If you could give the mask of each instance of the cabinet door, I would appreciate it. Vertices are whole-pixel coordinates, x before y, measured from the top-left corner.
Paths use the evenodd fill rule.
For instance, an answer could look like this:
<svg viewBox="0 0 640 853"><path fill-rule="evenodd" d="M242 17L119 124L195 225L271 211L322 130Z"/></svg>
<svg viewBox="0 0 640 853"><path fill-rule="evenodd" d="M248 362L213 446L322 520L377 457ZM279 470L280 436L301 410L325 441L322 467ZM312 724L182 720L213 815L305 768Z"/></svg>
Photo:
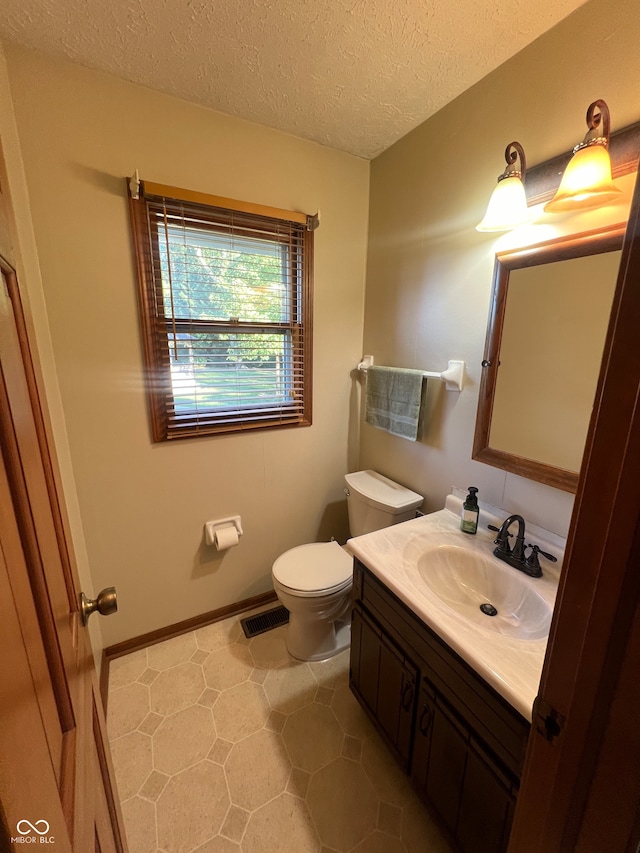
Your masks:
<svg viewBox="0 0 640 853"><path fill-rule="evenodd" d="M350 680L352 689L373 715L377 716L377 703L380 662L380 632L362 613L359 607L355 607L352 614Z"/></svg>
<svg viewBox="0 0 640 853"><path fill-rule="evenodd" d="M376 624L356 604L352 615L351 688L369 711L394 748L404 768L408 769L415 702L416 668Z"/></svg>
<svg viewBox="0 0 640 853"><path fill-rule="evenodd" d="M416 669L406 660L402 654L383 634L381 638L377 715L379 723L393 742L407 770L410 755L413 713L415 702Z"/></svg>
<svg viewBox="0 0 640 853"><path fill-rule="evenodd" d="M416 724L411 765L411 776L418 789L426 794L429 761L433 723L435 712L435 692L424 680L420 686L416 714Z"/></svg>
<svg viewBox="0 0 640 853"><path fill-rule="evenodd" d="M485 752L484 754L472 739L468 755L458 823L457 836L464 853L503 853L507 848L515 802L515 797L509 780Z"/></svg>
<svg viewBox="0 0 640 853"><path fill-rule="evenodd" d="M452 834L456 834L461 797L464 781L468 747L468 734L465 728L454 715L449 713L444 705L437 702L433 705L434 712L426 784L426 796Z"/></svg>

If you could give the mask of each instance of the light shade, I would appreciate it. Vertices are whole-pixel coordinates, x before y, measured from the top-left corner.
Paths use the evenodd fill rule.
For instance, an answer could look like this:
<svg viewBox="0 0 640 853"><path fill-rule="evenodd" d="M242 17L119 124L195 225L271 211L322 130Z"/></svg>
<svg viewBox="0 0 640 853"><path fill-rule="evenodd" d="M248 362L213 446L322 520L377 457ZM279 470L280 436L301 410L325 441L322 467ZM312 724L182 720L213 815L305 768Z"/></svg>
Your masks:
<svg viewBox="0 0 640 853"><path fill-rule="evenodd" d="M519 176L512 176L500 180L495 188L489 201L486 213L482 221L476 226L476 230L483 232L493 232L506 231L531 221L532 215L527 206L524 186Z"/></svg>
<svg viewBox="0 0 640 853"><path fill-rule="evenodd" d="M497 185L492 194L483 220L476 226L476 230L483 232L491 232L506 231L531 221L532 215L528 208L523 181L526 173L526 162L523 148L517 141L509 143L505 150L505 158L507 165L503 174L499 176ZM520 157L520 170L515 164Z"/></svg>
<svg viewBox="0 0 640 853"><path fill-rule="evenodd" d="M583 142L573 149L573 156L565 170L559 187L553 199L545 205L544 210L550 212L560 212L606 205L615 202L621 191L613 185L610 157L608 150L610 127L610 117L607 104L600 99L589 105L586 118L588 130Z"/></svg>
<svg viewBox="0 0 640 853"><path fill-rule="evenodd" d="M607 148L600 143L577 149L566 169L556 195L545 207L545 211L558 212L598 206L613 203L622 192L613 184L610 157Z"/></svg>

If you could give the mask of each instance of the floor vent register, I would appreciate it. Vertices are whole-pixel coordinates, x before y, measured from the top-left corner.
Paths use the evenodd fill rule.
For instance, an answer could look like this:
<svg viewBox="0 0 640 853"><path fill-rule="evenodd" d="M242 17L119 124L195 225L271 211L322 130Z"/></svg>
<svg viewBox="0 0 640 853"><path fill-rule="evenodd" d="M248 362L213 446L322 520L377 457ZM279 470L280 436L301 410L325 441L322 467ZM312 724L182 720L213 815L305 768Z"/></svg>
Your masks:
<svg viewBox="0 0 640 853"><path fill-rule="evenodd" d="M280 626L288 623L289 619L289 611L281 605L253 616L244 618L240 620L245 636L250 638Z"/></svg>

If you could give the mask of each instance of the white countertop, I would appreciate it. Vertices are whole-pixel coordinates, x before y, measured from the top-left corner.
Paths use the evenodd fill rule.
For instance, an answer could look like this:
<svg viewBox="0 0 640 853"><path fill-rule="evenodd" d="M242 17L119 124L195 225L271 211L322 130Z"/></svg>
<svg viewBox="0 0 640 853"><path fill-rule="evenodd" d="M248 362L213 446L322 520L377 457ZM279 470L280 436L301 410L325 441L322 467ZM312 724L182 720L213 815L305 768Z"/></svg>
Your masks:
<svg viewBox="0 0 640 853"><path fill-rule="evenodd" d="M493 557L495 533L487 530L487 522L499 526L509 513L505 512L501 516L481 507L480 521L476 536L460 532L460 516L461 500L454 495L449 495L443 510L349 540L346 547L356 556L404 603L522 715L531 722L533 701L537 695L548 638L533 640L510 636L479 627L447 605L422 581L416 565L415 556L420 551L440 545L455 545L470 549L495 561L501 567L514 572L548 602L553 610L565 541L532 525L527 525L525 541L534 543L558 557L558 564L552 564L541 557L543 578L531 578Z"/></svg>

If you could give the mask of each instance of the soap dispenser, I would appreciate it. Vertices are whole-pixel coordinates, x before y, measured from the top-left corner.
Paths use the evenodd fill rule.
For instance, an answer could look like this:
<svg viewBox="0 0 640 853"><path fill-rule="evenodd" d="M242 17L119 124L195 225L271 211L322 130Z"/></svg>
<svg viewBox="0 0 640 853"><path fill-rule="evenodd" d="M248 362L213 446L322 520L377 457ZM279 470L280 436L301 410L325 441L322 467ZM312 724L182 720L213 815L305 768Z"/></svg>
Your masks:
<svg viewBox="0 0 640 853"><path fill-rule="evenodd" d="M463 504L461 516L461 522L460 527L461 531L471 534L476 534L477 530L479 511L477 496L478 488L474 487L468 487L468 494Z"/></svg>

